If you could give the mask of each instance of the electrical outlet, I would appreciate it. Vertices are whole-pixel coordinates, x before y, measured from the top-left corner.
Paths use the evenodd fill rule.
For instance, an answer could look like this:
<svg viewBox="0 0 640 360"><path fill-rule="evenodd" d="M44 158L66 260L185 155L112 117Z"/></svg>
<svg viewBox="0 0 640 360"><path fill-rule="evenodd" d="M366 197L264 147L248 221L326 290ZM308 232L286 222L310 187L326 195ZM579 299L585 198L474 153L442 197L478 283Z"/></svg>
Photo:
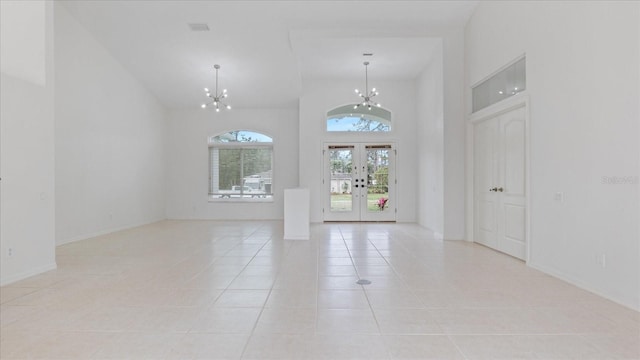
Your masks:
<svg viewBox="0 0 640 360"><path fill-rule="evenodd" d="M563 200L564 196L562 192L556 192L554 197L555 199L555 201L559 202L563 202Z"/></svg>

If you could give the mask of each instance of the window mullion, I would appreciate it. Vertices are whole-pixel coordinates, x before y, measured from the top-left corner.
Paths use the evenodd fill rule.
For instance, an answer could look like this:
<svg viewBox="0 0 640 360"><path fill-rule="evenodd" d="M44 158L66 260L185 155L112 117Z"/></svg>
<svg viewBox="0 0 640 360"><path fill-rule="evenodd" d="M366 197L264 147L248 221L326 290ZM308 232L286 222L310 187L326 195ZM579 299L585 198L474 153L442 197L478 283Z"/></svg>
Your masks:
<svg viewBox="0 0 640 360"><path fill-rule="evenodd" d="M244 156L245 150L243 147L240 152L240 193L242 199L244 196Z"/></svg>

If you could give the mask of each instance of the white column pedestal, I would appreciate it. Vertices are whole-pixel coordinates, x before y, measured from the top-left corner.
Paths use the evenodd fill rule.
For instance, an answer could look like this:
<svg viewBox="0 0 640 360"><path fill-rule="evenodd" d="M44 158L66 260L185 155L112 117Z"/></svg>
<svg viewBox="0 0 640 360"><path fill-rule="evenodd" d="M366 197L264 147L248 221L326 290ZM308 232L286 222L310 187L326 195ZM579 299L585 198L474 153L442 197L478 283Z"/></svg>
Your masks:
<svg viewBox="0 0 640 360"><path fill-rule="evenodd" d="M295 240L309 240L310 236L310 197L309 190L305 188L296 188L292 189L284 189L284 239Z"/></svg>

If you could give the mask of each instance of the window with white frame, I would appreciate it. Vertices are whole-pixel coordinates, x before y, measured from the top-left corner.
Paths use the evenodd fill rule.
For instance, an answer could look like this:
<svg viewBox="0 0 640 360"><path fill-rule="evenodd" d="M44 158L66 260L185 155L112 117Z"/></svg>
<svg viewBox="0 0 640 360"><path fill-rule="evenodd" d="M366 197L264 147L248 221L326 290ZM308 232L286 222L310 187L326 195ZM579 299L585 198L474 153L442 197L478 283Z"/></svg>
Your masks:
<svg viewBox="0 0 640 360"><path fill-rule="evenodd" d="M209 200L214 201L271 201L273 197L273 138L260 133L246 130L237 130L214 136L209 137Z"/></svg>

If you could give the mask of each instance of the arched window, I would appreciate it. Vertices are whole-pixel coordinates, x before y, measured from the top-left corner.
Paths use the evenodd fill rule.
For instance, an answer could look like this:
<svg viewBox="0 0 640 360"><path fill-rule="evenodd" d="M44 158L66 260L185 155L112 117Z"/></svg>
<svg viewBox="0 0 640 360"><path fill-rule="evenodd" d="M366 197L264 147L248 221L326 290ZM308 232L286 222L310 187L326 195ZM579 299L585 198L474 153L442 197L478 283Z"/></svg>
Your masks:
<svg viewBox="0 0 640 360"><path fill-rule="evenodd" d="M260 201L271 200L273 196L273 141L271 137L261 133L245 130L237 130L209 137L209 200L250 201Z"/></svg>
<svg viewBox="0 0 640 360"><path fill-rule="evenodd" d="M327 113L326 122L326 131L331 132L387 132L391 131L391 113L385 109L377 107L368 108L363 106L356 109L351 105L345 105L332 110Z"/></svg>

